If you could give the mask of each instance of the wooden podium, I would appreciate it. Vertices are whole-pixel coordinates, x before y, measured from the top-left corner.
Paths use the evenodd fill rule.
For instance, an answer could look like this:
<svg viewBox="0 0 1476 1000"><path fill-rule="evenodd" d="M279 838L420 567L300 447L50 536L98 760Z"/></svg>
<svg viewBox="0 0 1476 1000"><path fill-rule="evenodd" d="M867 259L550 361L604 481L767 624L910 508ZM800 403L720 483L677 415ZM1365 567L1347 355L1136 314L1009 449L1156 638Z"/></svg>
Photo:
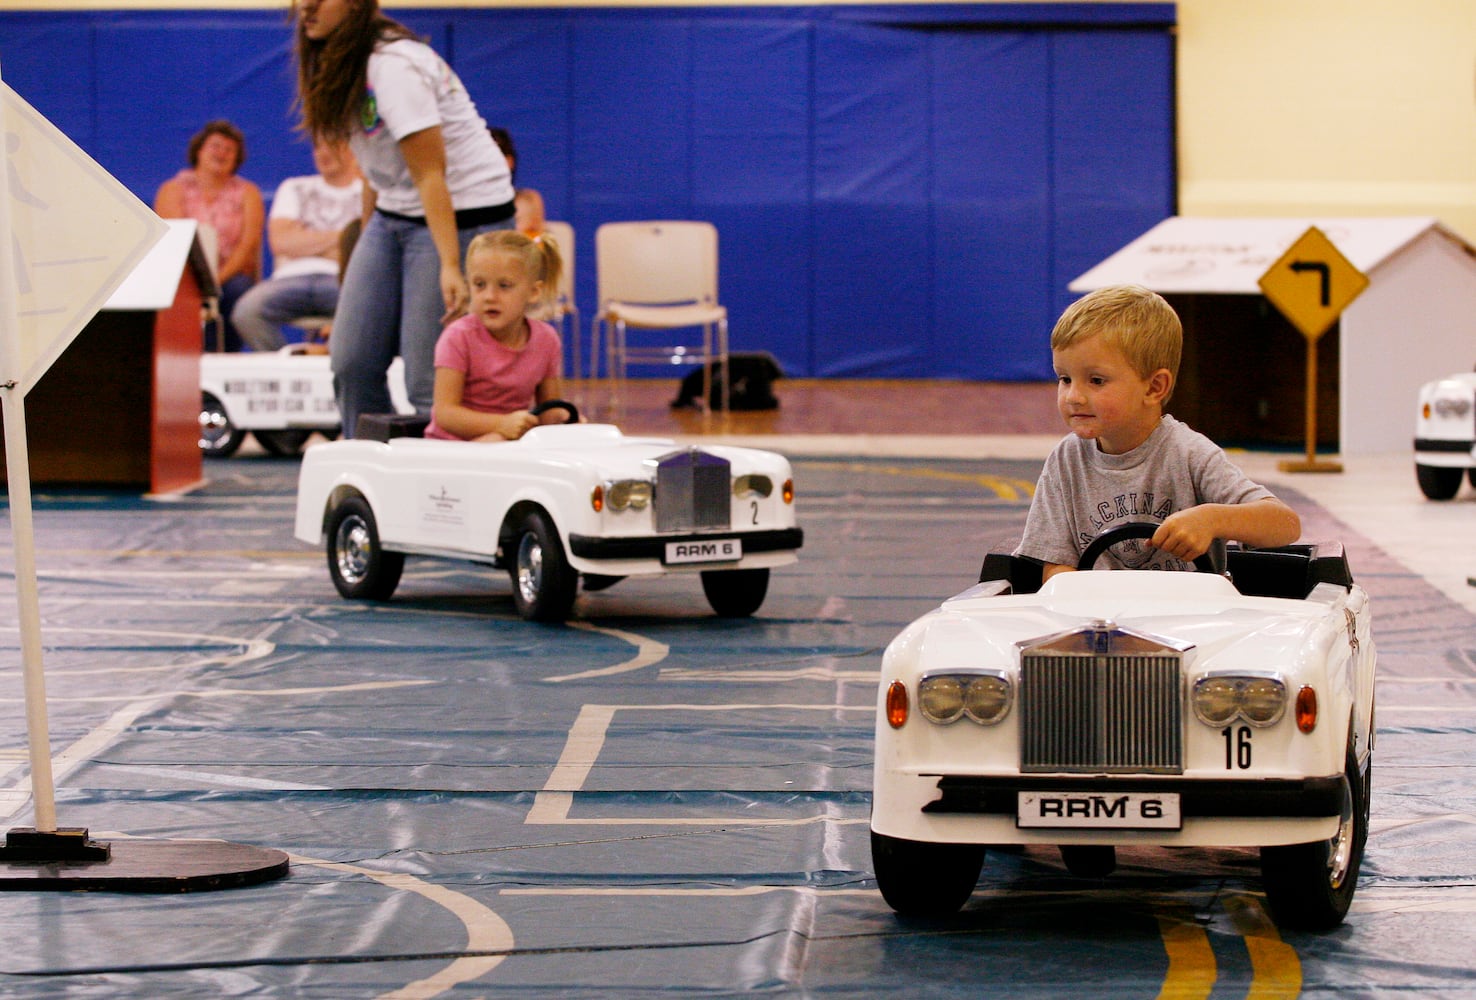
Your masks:
<svg viewBox="0 0 1476 1000"><path fill-rule="evenodd" d="M176 492L198 486L204 478L199 444L201 321L202 301L219 293L194 220L167 220L170 229L26 396L25 411L32 481L35 486L100 487L154 493Z"/></svg>

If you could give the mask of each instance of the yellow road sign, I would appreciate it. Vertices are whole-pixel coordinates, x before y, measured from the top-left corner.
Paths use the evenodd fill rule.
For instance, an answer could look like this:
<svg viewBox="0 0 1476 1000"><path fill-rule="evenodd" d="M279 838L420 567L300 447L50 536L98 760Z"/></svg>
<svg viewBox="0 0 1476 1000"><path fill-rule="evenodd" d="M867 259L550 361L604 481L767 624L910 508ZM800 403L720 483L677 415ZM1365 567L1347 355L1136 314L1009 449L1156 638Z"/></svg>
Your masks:
<svg viewBox="0 0 1476 1000"><path fill-rule="evenodd" d="M0 380L17 382L23 393L30 389L167 230L159 217L4 83L0 81L0 135L3 139L4 178L0 178L0 194L6 194L11 233L0 232L0 239L9 239L15 279L16 349L7 353L15 370L0 371Z"/></svg>
<svg viewBox="0 0 1476 1000"><path fill-rule="evenodd" d="M1261 277L1258 283L1264 295L1310 340L1316 340L1336 321L1343 311L1369 285L1369 279L1341 254L1327 236L1314 226L1309 228Z"/></svg>

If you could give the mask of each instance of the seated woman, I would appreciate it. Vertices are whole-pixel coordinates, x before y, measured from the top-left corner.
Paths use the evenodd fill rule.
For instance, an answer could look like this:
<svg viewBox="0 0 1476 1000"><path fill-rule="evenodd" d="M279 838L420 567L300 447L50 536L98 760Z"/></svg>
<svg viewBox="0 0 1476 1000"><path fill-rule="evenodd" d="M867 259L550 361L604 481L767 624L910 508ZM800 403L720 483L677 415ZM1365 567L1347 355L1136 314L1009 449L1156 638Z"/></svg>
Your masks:
<svg viewBox="0 0 1476 1000"><path fill-rule="evenodd" d="M236 173L245 161L245 140L242 131L229 121L215 120L207 123L191 140L187 149L188 166L158 188L153 208L163 218L194 219L215 229L218 243L217 275L221 290L219 307L225 333L224 345L205 343L205 349L241 350L242 342L230 320L236 301L259 280L265 207L259 187Z"/></svg>
<svg viewBox="0 0 1476 1000"><path fill-rule="evenodd" d="M563 263L558 248L546 234L535 239L515 231L499 230L477 235L467 250L465 268L470 295L470 313L453 322L442 333L436 346L433 416L425 435L430 439L487 441L516 440L537 424L566 422L567 413L556 408L538 417L529 412L537 404L559 397L561 389L562 346L554 326L527 313L556 288Z"/></svg>

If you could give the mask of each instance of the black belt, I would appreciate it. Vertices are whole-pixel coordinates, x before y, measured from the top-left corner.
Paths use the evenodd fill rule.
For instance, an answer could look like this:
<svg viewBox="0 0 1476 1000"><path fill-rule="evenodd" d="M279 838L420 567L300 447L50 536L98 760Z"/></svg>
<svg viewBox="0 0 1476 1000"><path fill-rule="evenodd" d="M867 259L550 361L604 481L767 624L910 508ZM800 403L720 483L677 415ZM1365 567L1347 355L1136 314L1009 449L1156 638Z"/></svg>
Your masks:
<svg viewBox="0 0 1476 1000"><path fill-rule="evenodd" d="M454 211L457 230L472 229L501 222L513 218L515 214L515 202L509 201L499 205L479 207ZM377 208L376 212L390 219L420 225L426 225L426 219L422 216L412 216Z"/></svg>

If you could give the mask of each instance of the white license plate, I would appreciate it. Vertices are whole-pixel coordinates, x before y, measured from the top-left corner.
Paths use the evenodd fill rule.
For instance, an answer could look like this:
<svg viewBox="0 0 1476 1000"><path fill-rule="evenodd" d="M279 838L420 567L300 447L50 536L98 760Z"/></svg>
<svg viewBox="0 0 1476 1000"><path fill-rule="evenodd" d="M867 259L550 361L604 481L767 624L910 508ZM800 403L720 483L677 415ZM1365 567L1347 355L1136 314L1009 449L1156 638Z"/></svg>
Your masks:
<svg viewBox="0 0 1476 1000"><path fill-rule="evenodd" d="M1017 825L1022 828L1149 829L1181 829L1179 794L1175 793L1081 792L1018 792Z"/></svg>
<svg viewBox="0 0 1476 1000"><path fill-rule="evenodd" d="M665 564L681 564L736 561L742 558L742 547L741 538L718 538L665 543Z"/></svg>

